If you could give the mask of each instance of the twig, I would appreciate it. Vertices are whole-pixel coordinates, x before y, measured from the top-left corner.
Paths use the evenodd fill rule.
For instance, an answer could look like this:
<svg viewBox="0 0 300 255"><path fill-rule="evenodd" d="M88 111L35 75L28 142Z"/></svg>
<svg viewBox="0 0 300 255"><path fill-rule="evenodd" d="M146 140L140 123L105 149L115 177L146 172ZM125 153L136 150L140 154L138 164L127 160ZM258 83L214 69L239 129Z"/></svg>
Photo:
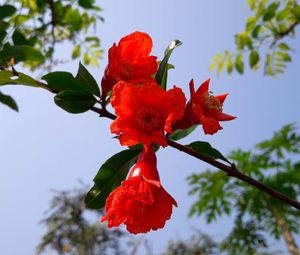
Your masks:
<svg viewBox="0 0 300 255"><path fill-rule="evenodd" d="M180 144L168 138L166 138L168 145L181 151L192 156L205 162L211 165L216 167L221 170L225 172L230 176L234 177L243 181L274 197L290 205L299 210L300 210L300 204L298 201L294 200L283 194L260 182L244 174L236 168L234 164L230 166L226 165L207 156L201 153L197 152L186 146Z"/></svg>

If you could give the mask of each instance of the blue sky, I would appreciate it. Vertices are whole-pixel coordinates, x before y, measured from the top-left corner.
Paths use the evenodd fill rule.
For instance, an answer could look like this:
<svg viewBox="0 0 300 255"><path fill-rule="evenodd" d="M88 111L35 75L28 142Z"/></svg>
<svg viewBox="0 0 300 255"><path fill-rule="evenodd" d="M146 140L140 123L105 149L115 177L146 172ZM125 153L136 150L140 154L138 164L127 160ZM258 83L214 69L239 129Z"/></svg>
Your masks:
<svg viewBox="0 0 300 255"><path fill-rule="evenodd" d="M105 0L98 3L104 10L102 14L106 21L98 26L97 34L102 40L103 49L107 52L109 47L123 36L136 30L147 32L153 39L154 46L153 54L161 58L166 47L172 39L180 39L184 44L175 51L170 61L177 68L169 73L169 87L176 85L182 87L188 93L188 82L193 77L197 86L210 76L211 80L210 89L216 94L226 92L230 93L224 107L224 112L236 116L238 119L223 124L224 130L213 136L205 136L200 128L183 142L202 140L208 141L225 154L234 149L240 148L248 149L258 142L272 136L272 132L291 122L295 122L299 125L299 104L300 100L299 71L300 62L298 51L293 54L293 61L284 74L276 79L263 76L262 71L254 72L247 70L244 76L233 74L230 78L226 73L218 77L207 70L211 58L216 52L234 48L234 34L242 30L249 12L245 1L225 0L204 1L200 0L181 1L177 0L151 1L140 0L112 1ZM55 105L51 95L45 91L26 87L7 87L2 91L12 95L18 102L21 113L16 113L5 107L0 106L1 126L0 139L1 143L0 150L1 159L0 172L0 222L1 236L0 241L1 253L8 255L33 254L36 246L45 230L39 223L48 207L52 195L50 190L70 189L77 185L79 178L90 185L99 167L106 159L122 149L109 131L110 120L99 119L93 111L77 115L67 114ZM191 234L194 227L219 239L223 238L230 229L232 225L231 218L224 218L217 222L208 225L203 217L187 219L188 211L194 199L187 196L189 189L185 179L190 174L206 170L209 166L170 148L158 151L158 167L164 187L178 202L179 207L175 208L171 219L163 230L148 233L145 237L151 241L154 253L162 251L169 239L186 238ZM78 62L74 61L54 68L54 70L69 71L73 73L77 72ZM106 55L98 69L89 68L96 79L100 82L107 59ZM70 46L66 44L60 48L58 54L69 57ZM299 51L299 35L295 40L291 40L291 46ZM283 242L273 242L274 247L284 249Z"/></svg>

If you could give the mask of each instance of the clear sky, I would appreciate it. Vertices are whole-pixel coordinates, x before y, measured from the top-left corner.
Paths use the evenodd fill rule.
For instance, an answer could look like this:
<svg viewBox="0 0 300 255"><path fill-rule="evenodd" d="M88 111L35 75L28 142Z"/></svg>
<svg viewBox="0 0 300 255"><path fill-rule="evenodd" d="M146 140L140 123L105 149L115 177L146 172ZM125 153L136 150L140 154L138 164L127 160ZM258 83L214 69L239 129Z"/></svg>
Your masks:
<svg viewBox="0 0 300 255"><path fill-rule="evenodd" d="M294 60L288 67L285 73L276 79L263 76L262 71L254 72L247 70L244 76L233 74L230 78L226 73L218 77L207 70L211 58L216 52L234 48L233 35L242 30L249 12L245 1L227 0L190 0L186 1L172 0L127 0L111 1L105 0L98 3L104 10L102 14L106 21L98 27L97 34L102 40L103 49L107 52L109 47L123 36L136 30L147 32L153 39L154 46L153 54L161 58L166 47L172 39L180 39L184 44L174 52L170 61L177 68L169 73L169 87L176 84L188 92L188 82L193 77L197 86L206 79L211 76L211 89L216 94L226 92L230 93L224 107L224 112L236 116L236 120L222 124L225 129L213 136L204 136L201 127L190 137L182 142L201 140L208 141L225 154L234 149L240 148L248 149L261 140L271 137L273 132L288 123L295 122L299 125L299 104L300 100L299 71L299 51L293 54ZM99 167L106 159L122 149L110 133L108 120L99 119L95 113L91 112L75 115L68 114L55 105L50 94L42 90L25 87L9 87L1 89L12 95L18 102L21 113L16 113L4 106L0 106L1 125L0 130L0 205L0 239L1 255L34 254L35 248L45 230L39 223L48 207L52 196L50 189L62 190L75 187L79 178L90 185ZM158 167L164 187L178 202L179 207L175 208L171 219L163 230L152 232L145 236L151 241L155 254L162 251L168 239L187 238L194 228L213 235L219 240L225 236L232 226L231 219L226 218L208 225L203 218L187 218L188 211L194 199L187 196L189 189L185 179L188 175L206 170L209 166L170 148L158 151ZM78 61L58 66L54 70L77 72ZM100 82L107 59L106 55L99 68L90 70ZM65 45L58 50L60 55L64 54L69 58L70 45ZM299 36L290 44L295 50L299 50ZM271 243L276 247L284 249L283 243Z"/></svg>

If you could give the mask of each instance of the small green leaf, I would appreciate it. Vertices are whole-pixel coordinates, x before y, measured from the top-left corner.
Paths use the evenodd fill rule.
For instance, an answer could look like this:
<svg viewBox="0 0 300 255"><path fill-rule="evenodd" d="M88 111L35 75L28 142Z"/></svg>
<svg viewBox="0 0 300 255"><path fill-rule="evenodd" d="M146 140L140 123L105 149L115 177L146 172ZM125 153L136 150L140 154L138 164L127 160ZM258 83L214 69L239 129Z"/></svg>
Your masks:
<svg viewBox="0 0 300 255"><path fill-rule="evenodd" d="M11 16L16 12L16 8L14 6L10 5L3 5L1 6L0 7L0 19L3 19Z"/></svg>
<svg viewBox="0 0 300 255"><path fill-rule="evenodd" d="M4 70L5 71L0 71L0 86L5 85L24 85L33 87L37 87L44 88L44 86L37 81L31 77L20 72L18 72L18 76L14 76L13 72L12 71Z"/></svg>
<svg viewBox="0 0 300 255"><path fill-rule="evenodd" d="M32 47L23 45L6 47L1 51L0 52L0 65L4 65L8 62L13 58L15 63L27 61L31 61L40 63L44 61L44 56L37 50Z"/></svg>
<svg viewBox="0 0 300 255"><path fill-rule="evenodd" d="M208 142L198 141L192 143L186 146L189 147L195 151L206 155L214 159L219 159L229 163L231 162L225 157L217 150L211 146Z"/></svg>
<svg viewBox="0 0 300 255"><path fill-rule="evenodd" d="M279 61L290 62L292 61L292 59L288 53L279 51L280 52L276 52L275 54L277 58Z"/></svg>
<svg viewBox="0 0 300 255"><path fill-rule="evenodd" d="M165 54L163 59L159 65L158 71L157 72L155 78L158 84L165 90L166 90L167 82L168 62L169 59L174 49L182 44L182 42L178 40L175 40L171 42L171 43L165 51Z"/></svg>
<svg viewBox="0 0 300 255"><path fill-rule="evenodd" d="M141 150L128 149L120 152L116 154L107 160L101 167L94 179L94 185L88 193L85 199L86 207L94 209L99 209L104 207L107 196L115 189L121 185L121 183L126 177L130 169L136 161L139 154L140 154Z"/></svg>
<svg viewBox="0 0 300 255"><path fill-rule="evenodd" d="M78 3L80 6L86 9L93 9L93 5L95 1L96 0L79 0Z"/></svg>
<svg viewBox="0 0 300 255"><path fill-rule="evenodd" d="M281 49L287 51L291 50L291 48L285 43L281 43L277 46Z"/></svg>
<svg viewBox="0 0 300 255"><path fill-rule="evenodd" d="M12 37L14 44L15 45L27 45L28 43L28 42L25 36L17 29L16 29L13 34Z"/></svg>
<svg viewBox="0 0 300 255"><path fill-rule="evenodd" d="M177 140L179 140L191 134L197 127L197 125L193 125L193 126L187 129L180 129L176 130L173 134L169 135L169 138L176 141Z"/></svg>
<svg viewBox="0 0 300 255"><path fill-rule="evenodd" d="M283 9L283 10L278 12L276 16L276 20L278 21L287 20L289 16L291 13L291 12L290 8L285 8L287 9Z"/></svg>
<svg viewBox="0 0 300 255"><path fill-rule="evenodd" d="M10 96L4 94L0 92L0 102L6 105L12 109L16 111L18 111L18 107L14 99Z"/></svg>
<svg viewBox="0 0 300 255"><path fill-rule="evenodd" d="M55 103L60 107L66 111L70 113L82 113L87 111L97 102L93 95L89 93L82 91L66 90L57 94L54 98Z"/></svg>
<svg viewBox="0 0 300 255"><path fill-rule="evenodd" d="M253 38L257 38L261 29L261 27L262 26L259 25L255 26L255 27L252 31L252 36Z"/></svg>
<svg viewBox="0 0 300 255"><path fill-rule="evenodd" d="M232 54L228 51L225 52L226 60L226 67L228 74L231 74L233 70L233 64L231 55Z"/></svg>
<svg viewBox="0 0 300 255"><path fill-rule="evenodd" d="M246 26L246 30L249 31L251 31L254 27L256 24L257 18L255 17L249 17L247 20Z"/></svg>
<svg viewBox="0 0 300 255"><path fill-rule="evenodd" d="M1 31L0 29L0 46L7 35L7 32L5 31Z"/></svg>
<svg viewBox="0 0 300 255"><path fill-rule="evenodd" d="M71 73L67 72L57 71L59 72L52 72L47 74L42 77L42 81L43 80L47 81L49 87L58 90L58 91L71 90L90 92L88 88L83 84L76 79L74 77Z"/></svg>
<svg viewBox="0 0 300 255"><path fill-rule="evenodd" d="M97 83L95 79L94 78L84 66L80 63L79 62L79 67L78 72L75 78L78 81L82 84L85 85L88 90L95 95L99 97L100 97L100 91Z"/></svg>
<svg viewBox="0 0 300 255"><path fill-rule="evenodd" d="M249 57L250 67L253 69L257 69L258 67L260 57L257 51L253 50L252 50Z"/></svg>
<svg viewBox="0 0 300 255"><path fill-rule="evenodd" d="M242 56L240 53L236 58L235 65L237 71L241 74L243 74L244 70L244 65L243 61Z"/></svg>
<svg viewBox="0 0 300 255"><path fill-rule="evenodd" d="M80 45L76 45L73 49L72 54L72 59L75 59L79 57L81 53L81 46Z"/></svg>
<svg viewBox="0 0 300 255"><path fill-rule="evenodd" d="M298 22L300 22L300 6L296 4L295 4L294 8L292 10L293 15L294 15Z"/></svg>

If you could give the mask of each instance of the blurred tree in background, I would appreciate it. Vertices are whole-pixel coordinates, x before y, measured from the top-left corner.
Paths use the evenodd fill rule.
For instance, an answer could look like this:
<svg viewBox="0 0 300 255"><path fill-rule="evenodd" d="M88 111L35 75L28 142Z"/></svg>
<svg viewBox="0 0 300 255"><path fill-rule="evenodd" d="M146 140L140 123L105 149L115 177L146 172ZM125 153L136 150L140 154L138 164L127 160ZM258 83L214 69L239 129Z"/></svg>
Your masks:
<svg viewBox="0 0 300 255"><path fill-rule="evenodd" d="M24 67L34 70L49 70L58 63L68 61L68 59L61 55L55 54L59 45L68 42L72 42L73 48L69 59L77 59L82 57L84 64L89 64L93 66L98 66L102 53L100 38L94 36L97 24L104 19L99 14L101 8L95 5L94 0L18 0L14 1L10 0L0 1L0 70L4 70L15 64L22 62ZM11 97L0 92L0 102L10 107L15 110L18 110L17 104ZM0 79L0 86L5 84L1 84L1 76Z"/></svg>
<svg viewBox="0 0 300 255"><path fill-rule="evenodd" d="M50 208L45 219L43 219L41 223L47 227L47 233L45 233L40 244L38 245L37 250L38 254L47 254L47 251L54 251L58 254L97 255L102 254L123 254L126 252L121 248L120 243L126 239L127 235L121 229L108 230L104 224L100 224L99 220L102 214L99 210L85 210L84 199L87 187L82 187L81 189L77 189L58 192L56 191L50 204Z"/></svg>
<svg viewBox="0 0 300 255"><path fill-rule="evenodd" d="M248 0L248 4L253 14L248 18L245 26L245 30L235 35L235 41L236 49L233 53L226 49L225 54L218 53L212 58L212 62L209 69L214 70L219 74L225 69L230 75L234 69L239 73L243 75L245 67L245 62L248 62L251 69L256 70L263 66L265 75L275 76L284 72L287 63L293 61L290 53L294 50L288 44L290 38L294 38L296 32L296 28L299 24L300 20L300 7L297 0Z"/></svg>
<svg viewBox="0 0 300 255"><path fill-rule="evenodd" d="M243 183L219 171L212 171L208 170L199 174L194 174L188 177L188 181L191 186L190 195L194 196L196 200L191 209L190 216L196 216L205 215L206 219L208 223L215 221L221 216L236 213L234 226L231 232L221 245L221 249L229 251L230 254L254 254L255 249L268 247L267 241L267 237L272 237L277 240L283 238L291 255L300 255L299 250L293 235L299 233L300 225L300 215L298 211L280 202L272 197L262 193L252 186ZM247 151L240 149L231 152L229 158L236 162L239 169L248 175L293 198L299 201L300 195L300 163L299 159L300 149L300 135L297 133L294 124L284 126L279 132L275 132L273 137L256 145L255 150L249 150Z"/></svg>

